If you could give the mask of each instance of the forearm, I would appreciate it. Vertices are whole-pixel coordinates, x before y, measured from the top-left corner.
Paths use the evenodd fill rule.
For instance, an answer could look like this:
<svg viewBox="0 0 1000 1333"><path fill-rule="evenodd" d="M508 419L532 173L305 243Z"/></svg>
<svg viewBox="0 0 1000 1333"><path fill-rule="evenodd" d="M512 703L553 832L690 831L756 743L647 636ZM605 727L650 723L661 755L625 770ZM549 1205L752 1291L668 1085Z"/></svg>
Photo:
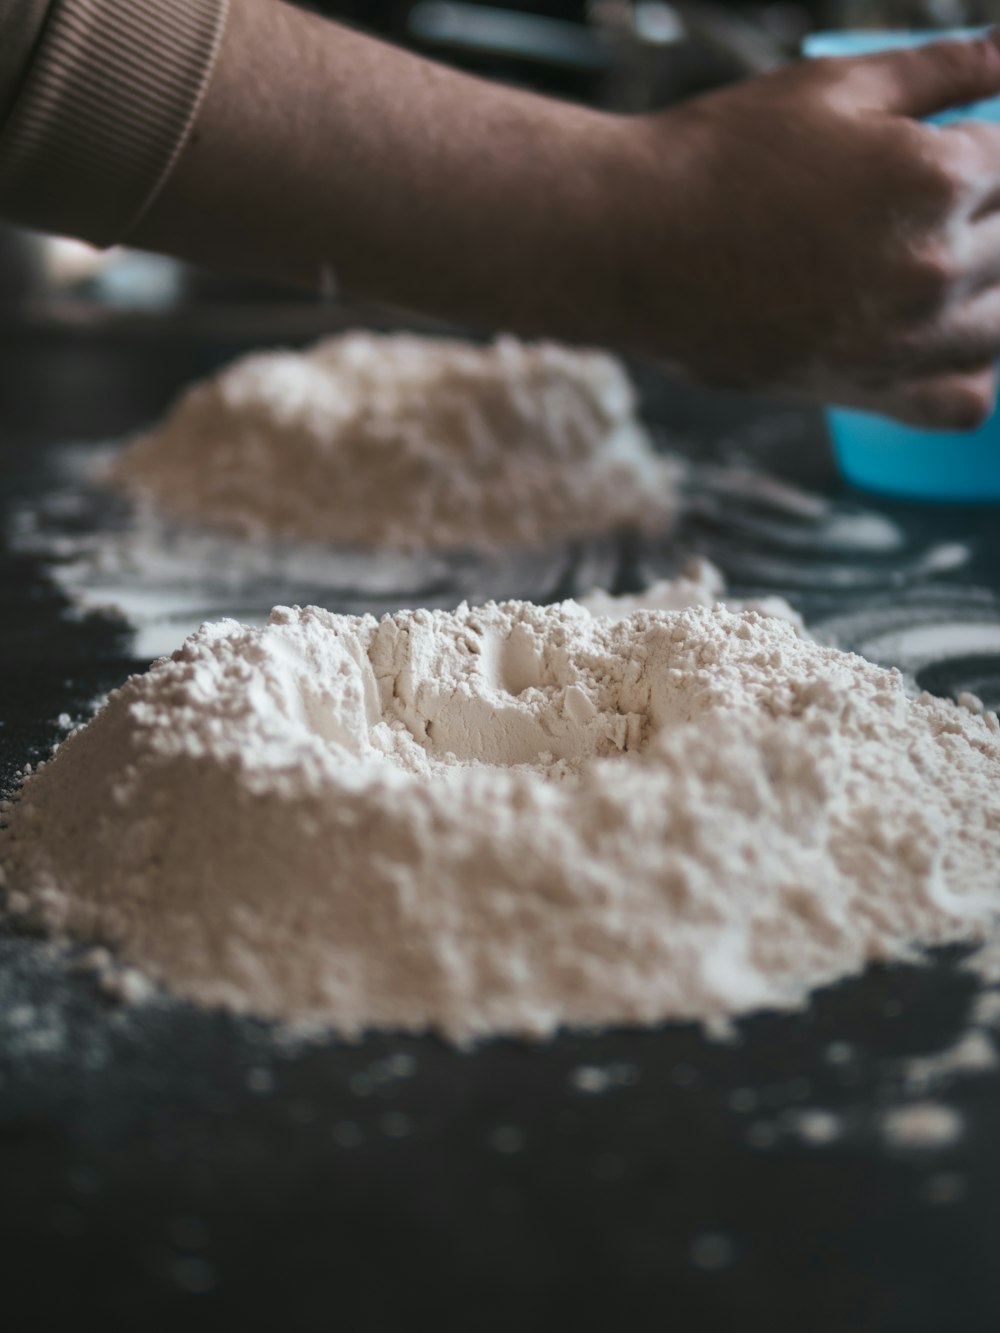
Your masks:
<svg viewBox="0 0 1000 1333"><path fill-rule="evenodd" d="M0 216L104 244L123 239L205 264L381 300L477 325L611 344L655 356L712 385L790 391L941 425L975 425L993 405L1000 347L1000 128L972 122L941 131L915 119L1000 96L1000 36L853 61L800 64L658 115L627 120L476 80L272 0L50 0L41 32L23 31L0 65L0 100L14 98L0 131ZM10 67L28 59L23 79Z"/></svg>
<svg viewBox="0 0 1000 1333"><path fill-rule="evenodd" d="M317 289L331 276L347 292L473 322L566 335L603 336L613 303L613 225L608 215L619 125L609 117L464 76L272 0L234 0L223 48L191 139L166 185L132 237L135 242L211 265L284 278Z"/></svg>

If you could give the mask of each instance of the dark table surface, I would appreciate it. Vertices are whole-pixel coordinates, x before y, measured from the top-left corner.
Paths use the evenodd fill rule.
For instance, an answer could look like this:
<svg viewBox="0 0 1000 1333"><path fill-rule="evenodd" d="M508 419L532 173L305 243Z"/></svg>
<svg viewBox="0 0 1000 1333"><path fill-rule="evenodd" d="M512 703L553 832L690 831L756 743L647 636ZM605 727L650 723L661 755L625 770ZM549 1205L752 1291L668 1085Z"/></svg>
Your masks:
<svg viewBox="0 0 1000 1333"><path fill-rule="evenodd" d="M907 1101L904 1060L946 1048L966 1029L975 986L953 953L922 967L880 969L820 994L803 1014L753 1017L722 1043L687 1025L651 1032L561 1037L541 1047L503 1041L462 1054L431 1038L281 1046L266 1027L162 1000L136 1012L122 1011L44 942L0 931L0 1326L16 1331L80 1326L125 1329L543 1330L756 1328L821 1333L973 1333L1000 1328L999 1075L960 1079L934 1094L963 1115L962 1136L937 1150L891 1149L881 1131L884 1109ZM1000 625L1000 510L883 505L840 491L817 416L670 388L641 376L648 412L705 471L678 531L654 550L622 545L615 582L622 588L675 566L683 550L707 552L738 585L787 593L810 618L876 628L881 622L957 623L955 643L919 664L923 685L947 694L974 684L990 706L1000 704L1000 657L969 649L961 623ZM93 330L10 324L0 331L0 502L8 512L44 493L52 446L117 436L157 416L180 385L266 335L137 321ZM0 550L0 779L7 786L58 739L58 714L77 714L136 668L122 624L104 616L71 617L43 559ZM880 512L902 535L893 550L810 544L808 522L776 522L766 503L728 498L712 466L739 467L741 460L834 499L835 513ZM809 1144L795 1128L810 1107L836 1114L842 1133L828 1145Z"/></svg>

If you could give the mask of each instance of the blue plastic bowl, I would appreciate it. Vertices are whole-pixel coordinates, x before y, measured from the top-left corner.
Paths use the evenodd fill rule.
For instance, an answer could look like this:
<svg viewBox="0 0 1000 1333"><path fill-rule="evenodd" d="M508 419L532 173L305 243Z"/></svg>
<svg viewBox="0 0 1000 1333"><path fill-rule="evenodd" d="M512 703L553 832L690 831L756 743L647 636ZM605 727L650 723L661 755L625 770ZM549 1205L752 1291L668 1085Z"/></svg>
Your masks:
<svg viewBox="0 0 1000 1333"><path fill-rule="evenodd" d="M873 414L837 408L827 409L827 421L840 469L848 481L867 490L903 497L958 502L982 502L1000 499L1000 411L974 432L933 431L905 426ZM974 38L990 29L968 29L943 32L835 32L815 34L807 39L803 51L810 57L840 57L915 46L938 40ZM1000 97L933 117L932 124L948 124L965 118L1000 123Z"/></svg>

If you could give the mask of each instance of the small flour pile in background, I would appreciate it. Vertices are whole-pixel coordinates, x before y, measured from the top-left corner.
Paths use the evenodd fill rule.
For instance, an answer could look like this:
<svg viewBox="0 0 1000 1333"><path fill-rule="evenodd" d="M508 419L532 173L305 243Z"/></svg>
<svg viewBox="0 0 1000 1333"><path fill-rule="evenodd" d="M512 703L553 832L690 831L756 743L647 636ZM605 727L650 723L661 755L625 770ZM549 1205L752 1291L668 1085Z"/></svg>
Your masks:
<svg viewBox="0 0 1000 1333"><path fill-rule="evenodd" d="M635 391L622 365L608 354L500 338L490 346L401 335L354 333L321 342L307 352L282 351L251 355L187 391L159 428L127 449L110 471L114 484L176 519L245 536L397 550L493 549L514 546L538 547L561 538L632 528L661 531L669 522L674 502L673 468L656 454L636 412Z"/></svg>
<svg viewBox="0 0 1000 1333"><path fill-rule="evenodd" d="M596 617L621 620L638 611L677 611L695 607L710 607L723 600L732 611L754 610L763 615L785 620L805 633L804 622L799 614L783 597L771 595L749 600L734 599L726 595L726 581L721 571L704 557L693 557L688 561L681 574L674 579L658 581L636 594L613 595L599 588L576 600Z"/></svg>
<svg viewBox="0 0 1000 1333"><path fill-rule="evenodd" d="M26 781L0 838L11 908L54 933L111 944L127 964L200 1003L357 1033L367 1028L440 1031L458 1042L500 1032L542 1037L560 1026L650 1024L669 1019L719 1019L764 1007L800 1006L814 988L857 972L874 960L913 959L923 947L987 936L1000 904L1000 725L933 697L909 698L899 675L804 638L786 621L721 606L631 613L604 602L599 617L570 601L550 608L518 603L358 618L280 607L262 630L225 622L205 626L174 654L112 694L104 710Z"/></svg>

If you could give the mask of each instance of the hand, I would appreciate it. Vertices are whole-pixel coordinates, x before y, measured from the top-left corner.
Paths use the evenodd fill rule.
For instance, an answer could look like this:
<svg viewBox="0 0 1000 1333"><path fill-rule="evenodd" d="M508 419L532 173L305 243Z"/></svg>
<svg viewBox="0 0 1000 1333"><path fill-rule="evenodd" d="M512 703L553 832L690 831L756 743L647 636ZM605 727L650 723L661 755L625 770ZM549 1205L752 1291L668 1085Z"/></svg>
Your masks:
<svg viewBox="0 0 1000 1333"><path fill-rule="evenodd" d="M872 409L921 425L972 429L994 408L1000 352L1000 127L969 121L941 130L913 119L1000 93L1000 36L941 44L858 59L806 62L628 125L631 186L620 194L626 214L621 265L621 320L625 336L701 381L721 386L782 391Z"/></svg>

